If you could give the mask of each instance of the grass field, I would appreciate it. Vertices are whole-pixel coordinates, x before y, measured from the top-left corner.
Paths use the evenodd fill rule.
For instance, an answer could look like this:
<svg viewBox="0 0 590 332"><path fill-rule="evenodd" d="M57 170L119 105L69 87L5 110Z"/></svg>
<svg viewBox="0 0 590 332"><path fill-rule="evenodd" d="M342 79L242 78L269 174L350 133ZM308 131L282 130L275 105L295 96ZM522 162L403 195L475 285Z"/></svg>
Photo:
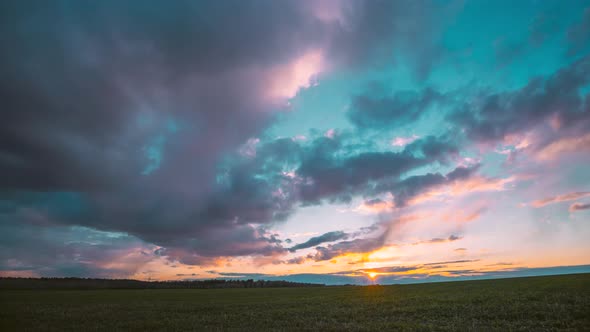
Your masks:
<svg viewBox="0 0 590 332"><path fill-rule="evenodd" d="M168 331L181 330L290 330L294 331L307 330L425 330L526 331L579 330L590 331L590 274L573 275L390 286L299 288L174 290L0 290L0 331L48 330L57 331L132 330L143 331L164 330Z"/></svg>

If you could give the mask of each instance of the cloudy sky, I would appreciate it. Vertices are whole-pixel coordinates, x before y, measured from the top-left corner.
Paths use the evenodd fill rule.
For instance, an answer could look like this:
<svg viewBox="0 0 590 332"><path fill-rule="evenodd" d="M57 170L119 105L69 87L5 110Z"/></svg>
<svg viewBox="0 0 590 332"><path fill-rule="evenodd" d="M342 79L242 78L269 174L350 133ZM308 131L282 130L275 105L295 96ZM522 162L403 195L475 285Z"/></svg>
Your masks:
<svg viewBox="0 0 590 332"><path fill-rule="evenodd" d="M590 264L590 1L324 0L122 1L15 1L0 2L0 103L0 276L63 276L160 279L256 277L337 282L377 279L391 282L572 270L571 266Z"/></svg>

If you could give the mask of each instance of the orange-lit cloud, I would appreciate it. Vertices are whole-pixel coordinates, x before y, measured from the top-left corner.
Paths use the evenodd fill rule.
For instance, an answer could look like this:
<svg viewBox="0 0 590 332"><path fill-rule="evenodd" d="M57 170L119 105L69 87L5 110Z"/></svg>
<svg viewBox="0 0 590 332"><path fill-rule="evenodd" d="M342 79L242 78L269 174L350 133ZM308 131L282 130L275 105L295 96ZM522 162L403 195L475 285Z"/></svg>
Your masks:
<svg viewBox="0 0 590 332"><path fill-rule="evenodd" d="M5 278L37 278L41 276L36 272L31 270L30 270L1 270L0 273L0 277Z"/></svg>
<svg viewBox="0 0 590 332"><path fill-rule="evenodd" d="M510 134L505 136L503 140L504 147L501 149L495 151L502 154L509 154L514 151L522 150L532 145L535 140L534 134L531 132L523 134Z"/></svg>
<svg viewBox="0 0 590 332"><path fill-rule="evenodd" d="M480 177L473 177L463 181L458 181L453 184L450 189L452 196L458 196L473 192L492 191L502 191L506 189L506 185L516 180L516 177L500 178L496 179L479 176Z"/></svg>
<svg viewBox="0 0 590 332"><path fill-rule="evenodd" d="M465 260L446 261L429 263L412 265L390 266L362 269L350 271L349 275L360 275L358 274L369 276L372 278L380 276L401 276L424 275L437 275L448 276L469 275L473 275L485 272L493 271L495 269L487 269L477 268L473 265L480 260L465 259ZM472 266L467 269L463 266L466 264Z"/></svg>
<svg viewBox="0 0 590 332"><path fill-rule="evenodd" d="M457 210L450 213L443 214L440 219L447 222L469 222L473 221L477 219L486 211L487 207L480 207L473 211L469 212L462 210Z"/></svg>
<svg viewBox="0 0 590 332"><path fill-rule="evenodd" d="M533 201L530 205L536 208L542 207L551 204L568 201L575 200L581 198L590 196L590 192L574 192L556 196L555 196Z"/></svg>
<svg viewBox="0 0 590 332"><path fill-rule="evenodd" d="M585 152L590 151L590 133L579 137L575 137L563 138L555 141L536 152L536 157L540 160L544 161L556 159L560 155L572 153L581 153Z"/></svg>
<svg viewBox="0 0 590 332"><path fill-rule="evenodd" d="M412 205L422 203L428 201L442 199L448 197L455 197L477 192L498 191L503 191L507 189L506 186L514 181L518 178L515 175L507 178L491 178L480 176L476 176L461 180L455 181L449 184L438 186L419 195L413 198L408 203Z"/></svg>
<svg viewBox="0 0 590 332"><path fill-rule="evenodd" d="M373 199L373 200L365 201L353 211L368 213L374 213L376 214L391 211L395 206L394 202L390 200Z"/></svg>

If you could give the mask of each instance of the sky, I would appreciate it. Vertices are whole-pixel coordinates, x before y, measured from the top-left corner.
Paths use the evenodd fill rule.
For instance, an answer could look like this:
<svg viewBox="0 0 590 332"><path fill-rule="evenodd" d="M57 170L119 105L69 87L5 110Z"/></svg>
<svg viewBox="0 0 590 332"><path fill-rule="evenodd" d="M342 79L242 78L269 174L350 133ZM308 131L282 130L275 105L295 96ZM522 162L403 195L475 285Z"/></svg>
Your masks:
<svg viewBox="0 0 590 332"><path fill-rule="evenodd" d="M0 2L0 229L0 276L131 278L145 280L232 278L277 279L326 283L397 283L579 272L590 271L590 1L327 0L119 1L8 1Z"/></svg>

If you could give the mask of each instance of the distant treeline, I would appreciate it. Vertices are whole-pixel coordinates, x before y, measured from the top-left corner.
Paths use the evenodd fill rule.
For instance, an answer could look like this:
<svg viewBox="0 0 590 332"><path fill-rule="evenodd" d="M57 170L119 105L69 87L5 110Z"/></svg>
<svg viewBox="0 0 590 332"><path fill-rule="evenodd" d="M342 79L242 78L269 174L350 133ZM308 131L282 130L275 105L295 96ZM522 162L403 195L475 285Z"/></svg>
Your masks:
<svg viewBox="0 0 590 332"><path fill-rule="evenodd" d="M203 289L226 288L258 288L291 287L321 287L325 284L317 284L280 281L256 280L251 279L245 280L231 279L227 280L221 279L181 281L145 281L126 279L102 279L80 278L0 278L0 289Z"/></svg>

